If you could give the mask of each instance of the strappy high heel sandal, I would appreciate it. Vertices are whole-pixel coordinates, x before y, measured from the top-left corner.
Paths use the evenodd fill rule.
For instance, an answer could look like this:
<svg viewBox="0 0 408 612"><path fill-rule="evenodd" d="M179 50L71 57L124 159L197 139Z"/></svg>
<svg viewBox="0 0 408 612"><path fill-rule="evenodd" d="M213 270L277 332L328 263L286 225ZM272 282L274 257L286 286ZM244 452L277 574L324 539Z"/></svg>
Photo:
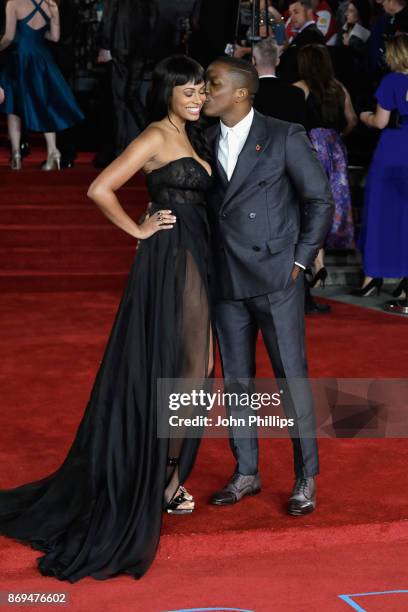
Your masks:
<svg viewBox="0 0 408 612"><path fill-rule="evenodd" d="M185 514L191 514L194 509L195 505L194 499L192 495L186 490L184 486L180 485L175 492L172 498L167 504L165 508L166 512L170 514L176 514L180 515ZM178 458L169 457L167 460L167 465L174 467L178 465Z"/></svg>
<svg viewBox="0 0 408 612"><path fill-rule="evenodd" d="M165 509L167 513L172 514L181 515L186 514L190 514L194 511L195 503L193 497L188 493L184 487L179 486L175 493L173 497L167 505Z"/></svg>

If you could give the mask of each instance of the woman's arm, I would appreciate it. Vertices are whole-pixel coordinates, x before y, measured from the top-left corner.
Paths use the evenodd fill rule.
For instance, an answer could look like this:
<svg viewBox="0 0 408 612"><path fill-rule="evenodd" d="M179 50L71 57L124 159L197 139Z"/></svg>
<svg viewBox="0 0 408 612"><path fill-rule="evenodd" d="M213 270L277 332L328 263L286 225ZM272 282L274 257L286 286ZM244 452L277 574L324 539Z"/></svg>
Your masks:
<svg viewBox="0 0 408 612"><path fill-rule="evenodd" d="M382 108L378 103L375 113L369 111L365 111L360 114L360 120L368 127L372 127L380 129L384 129L388 125L390 117L391 111Z"/></svg>
<svg viewBox="0 0 408 612"><path fill-rule="evenodd" d="M345 102L344 113L347 124L345 129L343 131L343 135L347 135L355 128L358 123L358 118L355 112L349 93L345 87L341 85L345 94Z"/></svg>
<svg viewBox="0 0 408 612"><path fill-rule="evenodd" d="M120 204L115 192L122 186L149 161L153 160L163 146L164 140L161 131L154 127L149 127L126 148L124 152L99 174L89 187L87 194L89 198L93 200L107 218L125 232L138 239L148 238L156 232L165 229L171 229L176 219L169 210L163 210L162 221L155 215L149 217L139 226L125 211Z"/></svg>
<svg viewBox="0 0 408 612"><path fill-rule="evenodd" d="M45 38L53 42L58 42L60 38L60 21L58 5L53 2L47 2L50 10L50 15L51 19L50 23L50 27L45 34Z"/></svg>
<svg viewBox="0 0 408 612"><path fill-rule="evenodd" d="M16 30L17 16L15 4L12 0L6 3L6 24L5 31L3 36L0 40L0 51L5 49L11 44L14 39Z"/></svg>

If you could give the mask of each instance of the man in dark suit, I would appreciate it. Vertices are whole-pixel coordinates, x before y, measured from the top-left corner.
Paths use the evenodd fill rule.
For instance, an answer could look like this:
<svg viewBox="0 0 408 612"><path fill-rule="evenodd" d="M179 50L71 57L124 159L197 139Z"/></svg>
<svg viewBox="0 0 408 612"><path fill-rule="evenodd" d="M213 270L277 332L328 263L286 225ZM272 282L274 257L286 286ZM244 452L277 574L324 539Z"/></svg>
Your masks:
<svg viewBox="0 0 408 612"><path fill-rule="evenodd" d="M208 67L208 95L205 111L208 116L220 117L220 123L210 128L209 138L214 150L216 179L208 197L214 242L215 271L214 290L216 328L227 391L248 390L255 375L255 354L257 333L261 330L275 374L280 381L286 414L296 422L292 434L296 482L288 506L289 514L298 515L313 511L316 505L315 476L319 472L312 397L308 381L304 341L304 267L311 265L331 226L334 206L327 178L302 127L261 115L251 107L258 85L258 78L255 68L244 60L228 57L217 60ZM219 505L236 503L246 495L259 492L261 486L258 471L258 441L256 436L240 437L237 429L232 426L230 443L237 462L235 473L225 487L213 496L212 503ZM229 404L230 415L247 418L251 410Z"/></svg>
<svg viewBox="0 0 408 612"><path fill-rule="evenodd" d="M292 83L299 80L297 64L297 54L299 49L309 44L325 44L324 37L315 24L311 0L298 0L289 4L289 10L292 26L298 32L290 43L288 47L283 53L280 59L280 64L277 71L279 77L288 82Z"/></svg>
<svg viewBox="0 0 408 612"><path fill-rule="evenodd" d="M156 0L109 0L105 3L101 31L101 48L99 62L105 61L102 57L108 50L112 57L112 87L113 107L115 115L115 155L120 154L123 150L144 128L146 124L146 113L141 94L141 84L147 60L150 56L155 41L153 34L158 14Z"/></svg>
<svg viewBox="0 0 408 612"><path fill-rule="evenodd" d="M286 121L301 124L307 129L307 112L304 92L299 88L289 84L276 76L276 68L279 63L278 47L273 37L268 37L255 45L252 60L259 77L259 88L254 100L254 108L264 115L271 116Z"/></svg>

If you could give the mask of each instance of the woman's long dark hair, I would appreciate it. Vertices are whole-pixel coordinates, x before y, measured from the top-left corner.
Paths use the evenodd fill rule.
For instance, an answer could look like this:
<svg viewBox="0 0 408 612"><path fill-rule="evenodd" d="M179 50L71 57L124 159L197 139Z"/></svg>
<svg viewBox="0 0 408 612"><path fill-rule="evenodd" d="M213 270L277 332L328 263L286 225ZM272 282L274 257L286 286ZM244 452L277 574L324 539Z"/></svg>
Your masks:
<svg viewBox="0 0 408 612"><path fill-rule="evenodd" d="M203 67L196 61L184 55L173 55L161 61L155 68L153 73L151 86L147 96L146 103L149 122L159 121L170 115L173 87L183 85L190 83L198 84L205 81L205 75ZM211 150L207 141L201 120L186 122L186 132L193 147L200 157L210 162L212 158Z"/></svg>
<svg viewBox="0 0 408 612"><path fill-rule="evenodd" d="M345 94L343 89L335 78L334 70L330 55L325 45L317 44L311 44L299 49L297 57L299 76L307 85L310 91L314 94L321 106L323 120L329 122L336 121L340 115L344 115Z"/></svg>

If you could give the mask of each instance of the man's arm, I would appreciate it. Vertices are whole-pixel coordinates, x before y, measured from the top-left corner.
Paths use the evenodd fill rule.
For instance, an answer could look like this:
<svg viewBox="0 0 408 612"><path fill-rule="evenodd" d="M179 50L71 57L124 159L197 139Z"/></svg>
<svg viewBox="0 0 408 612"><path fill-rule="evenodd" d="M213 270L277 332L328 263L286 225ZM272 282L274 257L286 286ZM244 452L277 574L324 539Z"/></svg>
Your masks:
<svg viewBox="0 0 408 612"><path fill-rule="evenodd" d="M290 126L286 140L286 167L288 174L294 185L301 205L301 225L299 237L295 252L295 261L306 267L311 266L331 227L335 206L328 180L321 164L304 130L301 126L295 124Z"/></svg>

